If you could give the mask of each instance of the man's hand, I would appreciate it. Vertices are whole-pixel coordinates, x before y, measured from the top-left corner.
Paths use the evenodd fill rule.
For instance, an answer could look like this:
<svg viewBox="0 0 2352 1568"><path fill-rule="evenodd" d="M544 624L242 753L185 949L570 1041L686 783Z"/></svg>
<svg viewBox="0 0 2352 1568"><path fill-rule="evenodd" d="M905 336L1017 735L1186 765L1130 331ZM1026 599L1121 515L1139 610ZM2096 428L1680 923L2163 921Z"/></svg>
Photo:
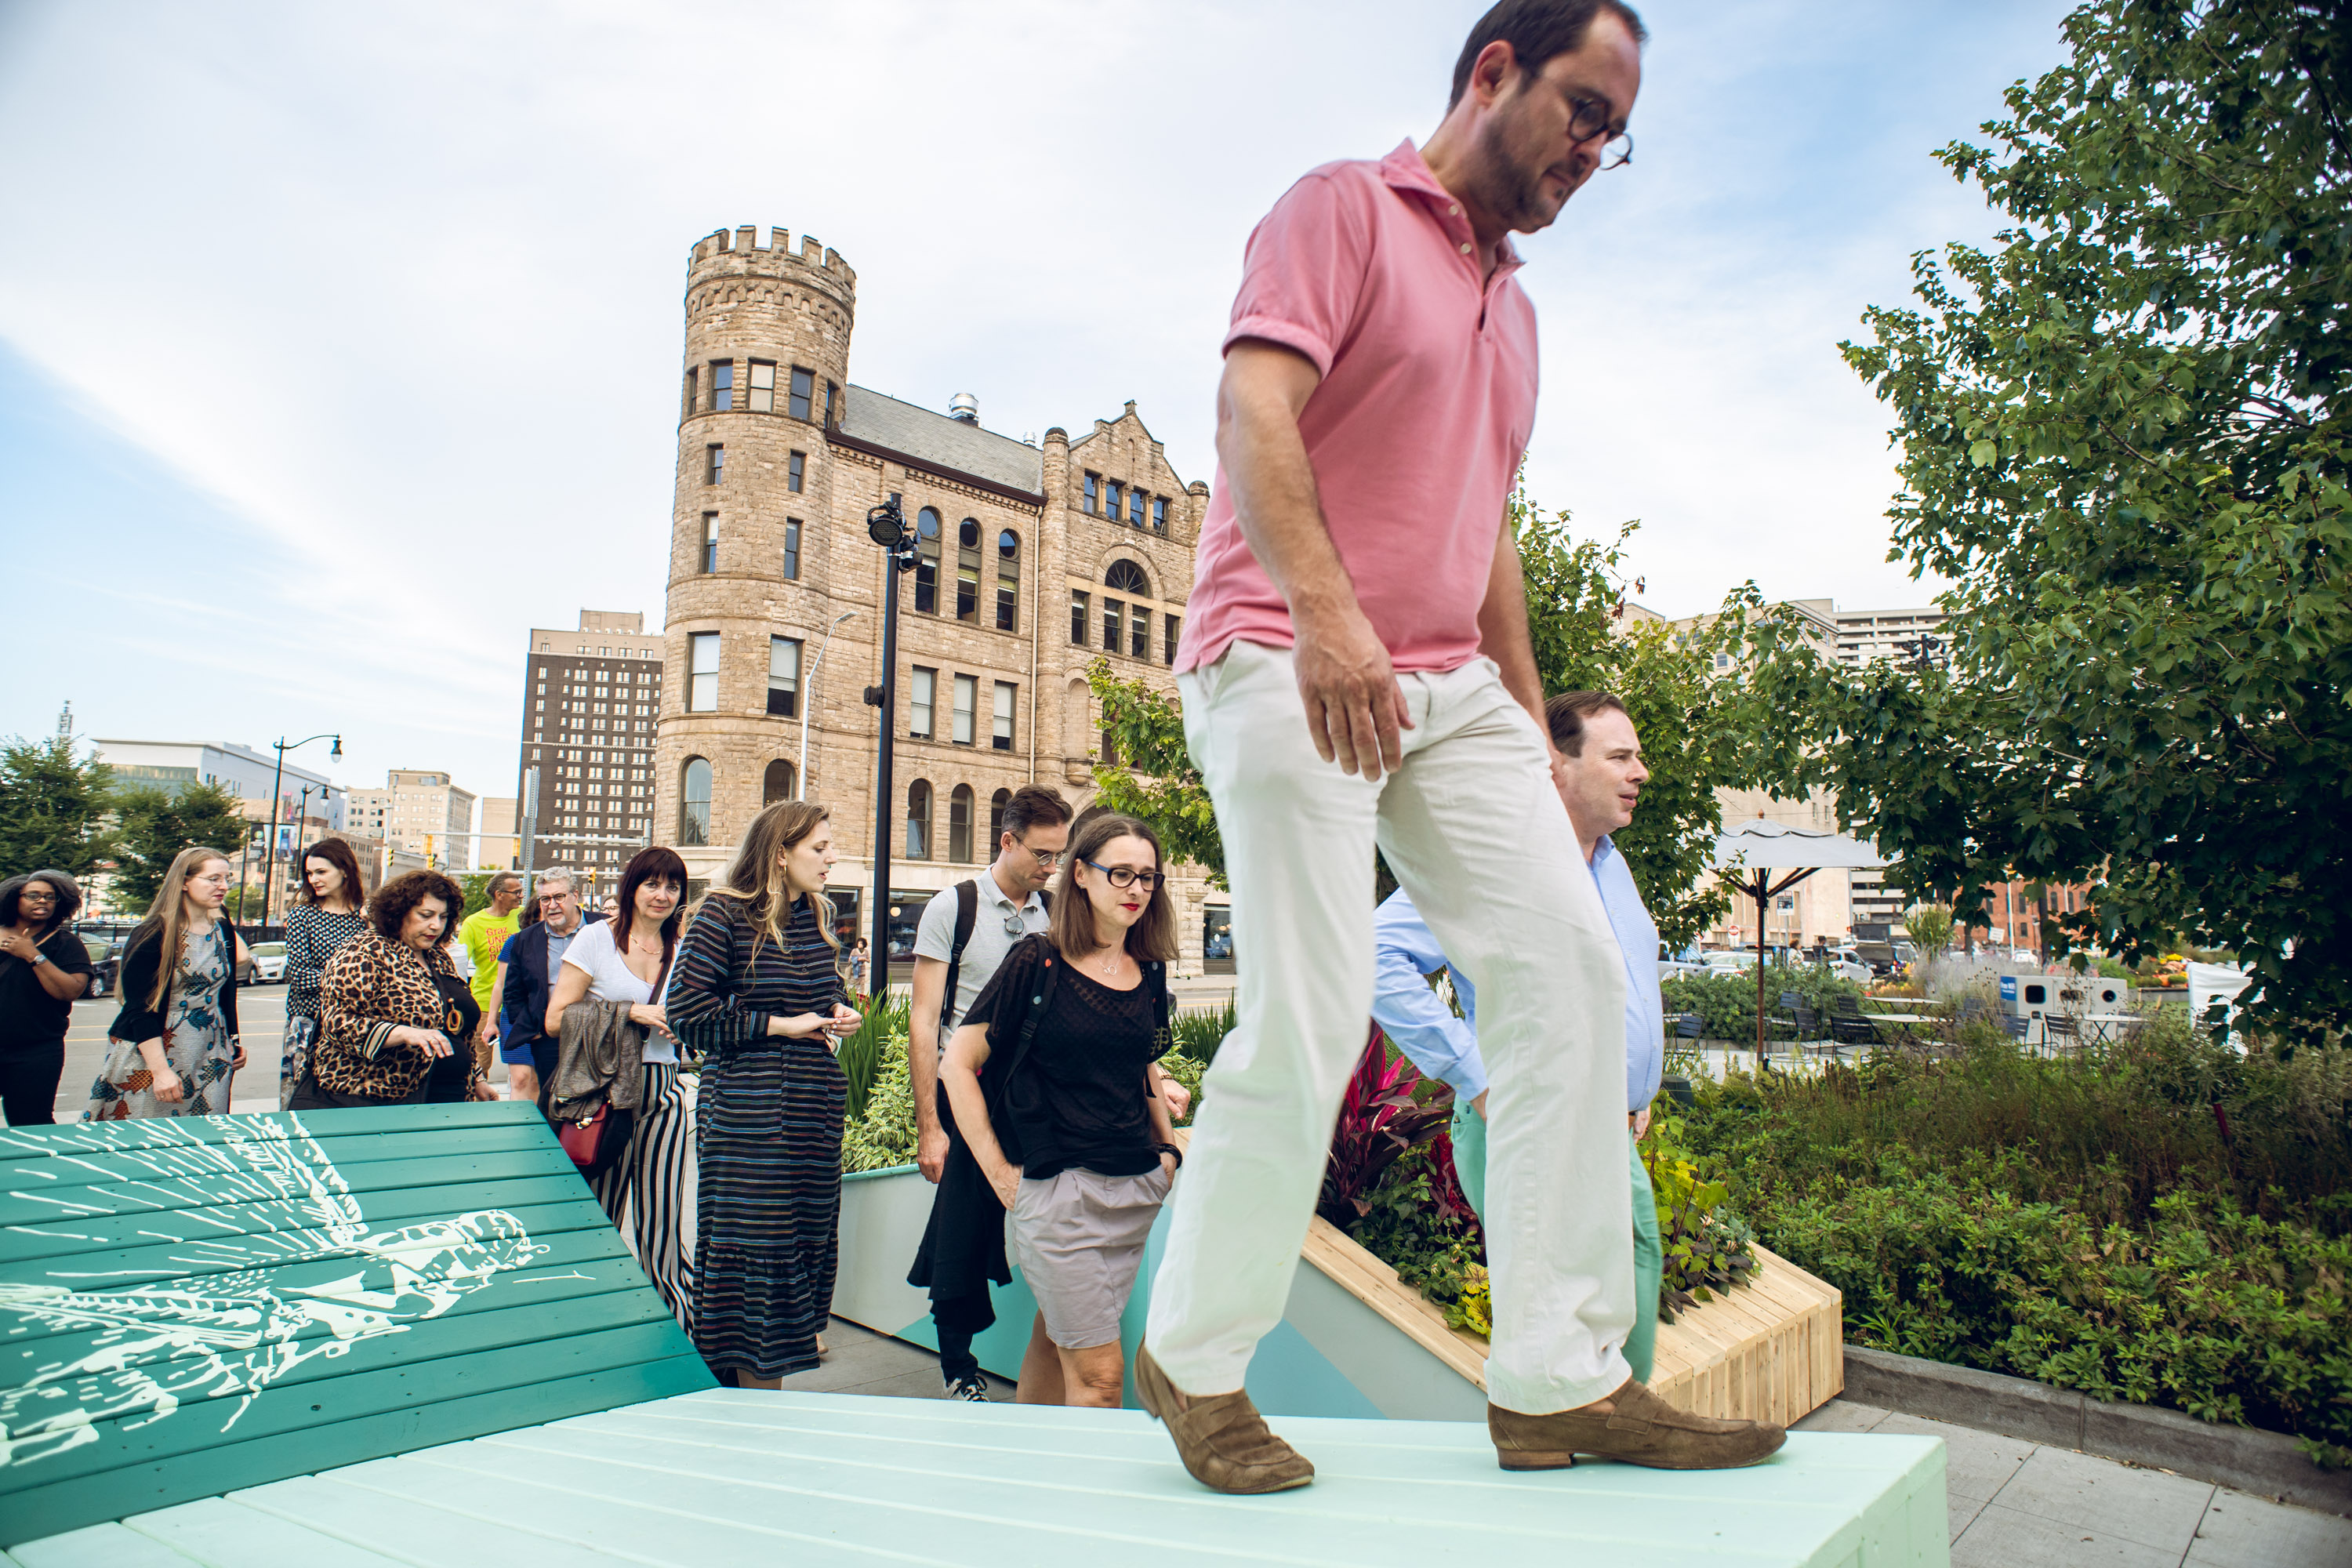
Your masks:
<svg viewBox="0 0 2352 1568"><path fill-rule="evenodd" d="M1483 1090L1471 1100L1471 1107L1478 1115L1483 1121L1486 1116L1486 1102L1490 1090Z"/></svg>
<svg viewBox="0 0 2352 1568"><path fill-rule="evenodd" d="M1320 622L1298 620L1293 664L1311 740L1323 762L1338 761L1343 773L1375 780L1402 764L1401 730L1412 727L1390 655L1360 610L1352 608Z"/></svg>
<svg viewBox="0 0 2352 1568"><path fill-rule="evenodd" d="M1635 1141L1639 1142L1645 1136L1651 1122L1651 1110L1645 1106L1642 1110L1629 1117L1629 1122Z"/></svg>
<svg viewBox="0 0 2352 1568"><path fill-rule="evenodd" d="M925 1179L935 1184L940 1181L950 1142L943 1129L934 1123L920 1130L918 1136L917 1163Z"/></svg>

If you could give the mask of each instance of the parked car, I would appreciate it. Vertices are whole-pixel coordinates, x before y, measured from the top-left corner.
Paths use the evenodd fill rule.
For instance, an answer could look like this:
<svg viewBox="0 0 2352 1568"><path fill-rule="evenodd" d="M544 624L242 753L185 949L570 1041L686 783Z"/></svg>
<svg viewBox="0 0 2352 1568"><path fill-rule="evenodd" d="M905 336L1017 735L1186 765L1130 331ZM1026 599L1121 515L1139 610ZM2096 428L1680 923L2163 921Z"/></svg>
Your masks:
<svg viewBox="0 0 2352 1568"><path fill-rule="evenodd" d="M113 993L119 984L121 942L99 936L84 935L81 939L89 956L93 972L87 994L93 997L105 996Z"/></svg>
<svg viewBox="0 0 2352 1568"><path fill-rule="evenodd" d="M1661 980L1705 973L1705 965L1701 950L1694 946L1677 951L1669 951L1662 940L1658 963L1658 975Z"/></svg>
<svg viewBox="0 0 2352 1568"><path fill-rule="evenodd" d="M248 950L249 957L239 974L239 985L249 985L257 983L274 984L283 982L286 958L285 943L281 941L252 944Z"/></svg>
<svg viewBox="0 0 2352 1568"><path fill-rule="evenodd" d="M1833 975L1859 984L1866 984L1874 977L1872 970L1862 959L1858 951L1850 945L1832 948L1815 949L1810 956L1813 963Z"/></svg>
<svg viewBox="0 0 2352 1568"><path fill-rule="evenodd" d="M1711 974L1744 973L1756 968L1759 957L1754 950L1742 949L1709 950L1703 955L1705 971Z"/></svg>

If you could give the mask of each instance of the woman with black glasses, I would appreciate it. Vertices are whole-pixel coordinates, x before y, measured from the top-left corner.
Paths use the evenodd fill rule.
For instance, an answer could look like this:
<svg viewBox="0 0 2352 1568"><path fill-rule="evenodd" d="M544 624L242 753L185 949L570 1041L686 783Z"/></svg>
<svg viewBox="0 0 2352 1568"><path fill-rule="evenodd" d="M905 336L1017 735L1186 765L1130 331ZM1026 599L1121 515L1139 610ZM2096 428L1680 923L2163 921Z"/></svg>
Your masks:
<svg viewBox="0 0 2352 1568"><path fill-rule="evenodd" d="M1118 1329L1147 1237L1179 1163L1157 1060L1169 1047L1166 962L1176 953L1175 924L1160 842L1143 822L1105 813L1075 834L1052 907L1049 930L1020 940L956 1028L940 1071L957 1131L940 1186L984 1181L1011 1216L1003 1239L1040 1306L1018 1384L1021 1402L1117 1407L1125 1371Z"/></svg>

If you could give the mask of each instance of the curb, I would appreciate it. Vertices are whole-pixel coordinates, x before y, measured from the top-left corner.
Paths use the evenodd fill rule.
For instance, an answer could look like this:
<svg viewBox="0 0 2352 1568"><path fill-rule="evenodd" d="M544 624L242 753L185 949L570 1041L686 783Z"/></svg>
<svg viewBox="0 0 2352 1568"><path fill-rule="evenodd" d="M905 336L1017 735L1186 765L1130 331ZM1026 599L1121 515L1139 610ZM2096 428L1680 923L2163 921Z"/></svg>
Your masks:
<svg viewBox="0 0 2352 1568"><path fill-rule="evenodd" d="M2315 1510L2352 1517L2352 1471L2323 1471L2301 1454L2293 1436L2270 1431L2213 1424L2155 1406L2102 1401L2084 1394L2028 1380L1846 1344L1843 1399L2167 1471Z"/></svg>

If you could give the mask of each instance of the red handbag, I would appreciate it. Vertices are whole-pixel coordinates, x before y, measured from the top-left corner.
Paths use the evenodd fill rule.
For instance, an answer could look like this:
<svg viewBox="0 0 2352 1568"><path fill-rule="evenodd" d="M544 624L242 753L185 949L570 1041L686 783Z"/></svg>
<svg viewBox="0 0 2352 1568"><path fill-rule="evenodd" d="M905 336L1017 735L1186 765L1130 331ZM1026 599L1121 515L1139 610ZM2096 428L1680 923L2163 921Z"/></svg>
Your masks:
<svg viewBox="0 0 2352 1568"><path fill-rule="evenodd" d="M618 1160L628 1142L633 1116L626 1112L614 1112L609 1102L600 1102L592 1113L562 1118L554 1123L560 1144L583 1176L593 1180Z"/></svg>

